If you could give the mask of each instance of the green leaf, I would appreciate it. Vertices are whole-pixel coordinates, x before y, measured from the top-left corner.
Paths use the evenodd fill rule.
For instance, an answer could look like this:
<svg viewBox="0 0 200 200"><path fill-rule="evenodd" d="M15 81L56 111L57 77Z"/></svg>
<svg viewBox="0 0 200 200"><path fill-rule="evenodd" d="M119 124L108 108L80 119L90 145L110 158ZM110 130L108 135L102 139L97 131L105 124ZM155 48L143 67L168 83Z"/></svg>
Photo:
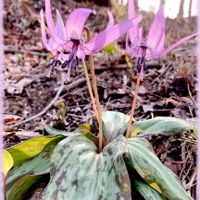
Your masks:
<svg viewBox="0 0 200 200"><path fill-rule="evenodd" d="M110 44L108 45L102 49L103 51L111 55L112 55L118 51L115 44Z"/></svg>
<svg viewBox="0 0 200 200"><path fill-rule="evenodd" d="M73 135L75 133L80 133L86 136L87 137L96 144L98 144L98 139L93 133L93 129L92 125L91 125L87 123L83 124L81 124L75 131L71 132L64 131L56 129L47 125L46 124L44 128L49 134L56 135L62 135L66 137Z"/></svg>
<svg viewBox="0 0 200 200"><path fill-rule="evenodd" d="M134 122L132 134L132 137L135 136L139 134L141 136L151 135L155 134L155 135L159 134L166 135L170 135L183 132L184 131L190 131L195 129L194 124L192 124L184 120L178 118L172 117L155 117L155 118L147 120L142 121L138 121Z"/></svg>
<svg viewBox="0 0 200 200"><path fill-rule="evenodd" d="M130 182L126 166L122 156L125 151L125 139L121 136L108 145L103 149L102 153L98 154L96 145L83 135L76 132L74 135L67 138L62 141L57 145L53 154L50 174L51 178L49 183L43 194L42 199L45 200L51 199L74 200L95 200L99 199L106 200L114 200L118 199L123 200L131 200L131 193Z"/></svg>
<svg viewBox="0 0 200 200"><path fill-rule="evenodd" d="M55 147L60 140L59 139L55 140L54 140L47 144L39 155L17 166L11 170L8 174L6 181L6 193L7 199L12 199L13 195L14 197L17 193L18 199L15 197L15 200L21 200L25 192L30 189L33 185L34 184L42 178L42 175L47 175L50 171L50 164L51 156ZM30 182L29 183L28 185L22 185L21 187L17 187L19 183L21 185L25 180Z"/></svg>
<svg viewBox="0 0 200 200"><path fill-rule="evenodd" d="M38 175L36 176L25 176L20 179L16 182L15 183L11 189L12 192L9 193L6 198L8 200L21 200L25 198L25 195L27 195L27 192L30 188L31 187L35 184L40 181L43 176L44 175Z"/></svg>
<svg viewBox="0 0 200 200"><path fill-rule="evenodd" d="M128 139L127 141L128 153L126 155L129 165L132 164L132 168L137 171L137 172L146 182L152 186L157 185L164 196L171 200L191 200L192 198L187 193L184 189L177 177L177 176L166 167L162 164L153 151L151 146L149 142L146 140L142 138L136 138L132 139Z"/></svg>
<svg viewBox="0 0 200 200"><path fill-rule="evenodd" d="M45 124L44 129L48 134L55 135L62 135L67 137L74 134L73 132L70 132L56 129L50 126L46 125Z"/></svg>
<svg viewBox="0 0 200 200"><path fill-rule="evenodd" d="M107 141L108 142L109 142L115 139L120 135L123 135L125 132L128 126L129 116L126 115L122 113L118 112L111 111L107 111L102 113L103 127L104 136L106 137Z"/></svg>
<svg viewBox="0 0 200 200"><path fill-rule="evenodd" d="M137 180L133 180L135 188L136 188L139 193L143 196L145 200L165 200L165 198L163 197L155 190L147 184L139 181Z"/></svg>
<svg viewBox="0 0 200 200"><path fill-rule="evenodd" d="M12 157L10 153L8 151L4 150L3 151L3 156L4 170L4 176L6 176L8 172L13 166L14 162Z"/></svg>
<svg viewBox="0 0 200 200"><path fill-rule="evenodd" d="M47 136L43 136L32 138L12 147L8 148L7 150L11 155L14 161L14 166L18 165L29 159L30 159L39 154L48 143L52 141L57 140L59 141L63 139L64 137L61 135L57 135L59 136Z"/></svg>

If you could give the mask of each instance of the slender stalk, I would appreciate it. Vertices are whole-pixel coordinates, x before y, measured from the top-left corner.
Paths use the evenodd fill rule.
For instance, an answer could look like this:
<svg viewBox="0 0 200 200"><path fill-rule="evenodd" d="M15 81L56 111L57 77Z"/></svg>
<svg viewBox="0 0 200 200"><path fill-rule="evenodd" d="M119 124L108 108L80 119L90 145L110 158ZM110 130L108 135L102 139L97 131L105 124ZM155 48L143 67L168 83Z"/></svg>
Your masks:
<svg viewBox="0 0 200 200"><path fill-rule="evenodd" d="M103 144L106 144L106 142L103 136L103 124L101 110L99 98L96 79L95 73L95 69L94 64L93 57L91 54L89 57L90 67L90 69L92 77L92 81L93 89L94 92L97 111L98 117L99 121L98 119L99 129L99 152L101 152L103 147ZM84 27L84 31L86 32L87 36L87 40L90 40L90 33L88 28L86 27Z"/></svg>
<svg viewBox="0 0 200 200"><path fill-rule="evenodd" d="M92 103L93 109L95 113L95 115L97 118L98 124L99 122L99 117L95 102L95 99L93 95L92 88L92 87L90 83L88 72L86 64L84 60L85 59L82 59L83 67L86 79L86 81L89 93Z"/></svg>
<svg viewBox="0 0 200 200"><path fill-rule="evenodd" d="M135 91L133 100L132 105L131 114L130 112L130 117L128 125L128 128L126 134L126 138L128 138L131 134L131 130L133 126L132 121L135 111L137 98L138 97L140 82L140 73L138 73L137 76L137 81Z"/></svg>
<svg viewBox="0 0 200 200"><path fill-rule="evenodd" d="M93 88L95 96L95 100L96 102L99 121L99 152L101 152L102 151L103 143L105 144L105 140L103 136L103 123L101 115L102 116L100 105L99 97L98 93L97 84L95 73L95 70L93 57L91 54L89 57L90 65L90 69L92 77Z"/></svg>

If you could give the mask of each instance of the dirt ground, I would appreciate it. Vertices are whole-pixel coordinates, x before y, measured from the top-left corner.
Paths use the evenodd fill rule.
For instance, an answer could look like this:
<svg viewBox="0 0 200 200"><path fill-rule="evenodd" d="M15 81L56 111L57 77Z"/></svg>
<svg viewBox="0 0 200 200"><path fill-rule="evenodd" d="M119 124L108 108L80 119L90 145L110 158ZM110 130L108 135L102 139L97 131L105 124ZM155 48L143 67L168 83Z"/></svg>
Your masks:
<svg viewBox="0 0 200 200"><path fill-rule="evenodd" d="M65 81L65 85L63 90L55 102L50 106L53 99L61 86L61 70L57 69L50 78L47 75L49 71L47 66L51 60L51 55L43 47L40 34L39 15L40 8L44 8L44 1L6 0L4 3L4 42L5 46L4 69L4 112L8 120L19 124L12 128L9 126L5 126L4 140L4 146L8 147L24 140L44 133L44 124L53 125L58 128L70 131L74 130L80 124L86 122L92 122L93 114L81 63L73 74L70 82ZM196 120L196 76L197 56L195 52L197 40L193 39L188 42L178 47L166 56L159 60L150 60L146 63L148 68L140 88L135 117L136 120L147 119L157 116L172 116L194 121ZM136 70L135 68L136 60L132 60L132 66L127 65L124 46L124 37L118 41L117 48L118 50L112 55L106 52L101 52L95 55L95 63L98 88L102 110L114 110L129 114L136 80ZM168 137L164 136L160 136L148 138L153 145L155 151L164 164L173 170L179 177L185 187L195 199L196 175L196 138L194 134L190 133L180 133L180 134ZM91 3L76 3L72 0L68 1L53 1L53 12L57 7L65 17L76 7L86 7L93 8L97 11L97 15L90 18L87 25L92 29L94 33L104 29L107 22L106 7L100 7ZM180 38L196 31L196 18L190 18L188 19L179 19L173 20L167 19L166 32L166 46L168 46ZM147 30L151 22L153 14L149 13L144 13L145 18L142 23ZM50 107L41 116L34 116L44 110L46 106ZM20 122L31 117L35 118L27 122ZM66 111L64 118L61 119L62 110Z"/></svg>

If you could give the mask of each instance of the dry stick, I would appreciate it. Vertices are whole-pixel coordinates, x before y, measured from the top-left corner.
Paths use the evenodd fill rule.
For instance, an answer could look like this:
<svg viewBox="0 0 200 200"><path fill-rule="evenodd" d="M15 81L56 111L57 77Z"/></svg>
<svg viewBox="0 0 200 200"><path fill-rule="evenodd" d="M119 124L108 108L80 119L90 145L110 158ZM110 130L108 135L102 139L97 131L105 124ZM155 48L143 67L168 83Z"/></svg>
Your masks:
<svg viewBox="0 0 200 200"><path fill-rule="evenodd" d="M97 109L99 116L98 115L99 119L99 152L101 152L102 151L103 143L105 144L105 140L103 136L103 125L102 116L101 118L102 114L101 111L99 98L96 79L95 73L95 69L94 65L93 56L91 55L89 56L90 66L91 74L92 76L93 88L95 96L96 106L97 104Z"/></svg>
<svg viewBox="0 0 200 200"><path fill-rule="evenodd" d="M12 128L13 126L13 128L28 122L33 120L34 119L39 117L46 113L56 101L59 97L62 92L66 92L76 87L82 83L85 82L85 78L81 78L76 81L71 83L71 84L64 86L64 82L63 85L62 83L58 90L55 96L49 104L40 112L33 116L31 116L31 117L17 123L13 125L11 125Z"/></svg>
<svg viewBox="0 0 200 200"><path fill-rule="evenodd" d="M135 91L133 100L132 105L131 114L130 112L130 117L128 125L128 128L126 134L126 138L128 138L130 136L132 127L132 121L135 111L137 98L139 90L140 82L140 73L138 73L137 76L137 81Z"/></svg>
<svg viewBox="0 0 200 200"><path fill-rule="evenodd" d="M98 124L99 122L99 117L95 102L94 95L93 97L92 87L90 83L88 72L86 64L83 58L82 60L83 66L86 79L88 89L89 93L92 103L93 109L97 118Z"/></svg>
<svg viewBox="0 0 200 200"><path fill-rule="evenodd" d="M46 113L56 101L59 97L62 91L63 91L64 85L61 85L56 95L53 99L44 109L45 110L43 110L39 113L35 115L20 122L10 126L13 127L13 128L28 122L33 120L34 119L39 117Z"/></svg>

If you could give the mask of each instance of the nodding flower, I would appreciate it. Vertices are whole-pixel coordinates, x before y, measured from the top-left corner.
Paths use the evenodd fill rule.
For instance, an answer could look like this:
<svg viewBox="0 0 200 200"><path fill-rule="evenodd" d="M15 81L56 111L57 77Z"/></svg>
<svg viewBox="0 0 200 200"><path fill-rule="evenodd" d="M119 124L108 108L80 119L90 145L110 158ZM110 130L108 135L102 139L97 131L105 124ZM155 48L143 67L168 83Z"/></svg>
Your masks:
<svg viewBox="0 0 200 200"><path fill-rule="evenodd" d="M160 7L149 30L147 37L144 40L143 35L143 28L138 26L137 24L132 27L128 32L127 36L126 37L126 49L129 54L133 57L137 58L137 69L140 74L141 72L141 77L140 75L141 81L143 78L144 70L146 69L145 60L147 58L159 58L165 55L181 44L198 35L198 33L195 33L185 37L181 39L167 48L164 48L165 34L165 21L164 10L162 5L160 5ZM128 18L130 19L135 18L136 14L134 3L134 0L128 0ZM130 40L130 44L129 46L129 42Z"/></svg>
<svg viewBox="0 0 200 200"><path fill-rule="evenodd" d="M71 72L78 64L79 59L84 59L86 55L90 55L99 51L106 46L116 40L121 36L126 33L129 29L141 21L141 16L136 17L133 19L127 20L118 24L114 24L114 20L112 14L108 11L109 22L105 30L96 35L88 41L85 41L82 35L84 28L85 23L90 14L95 14L95 11L88 9L84 8L80 8L76 9L69 15L65 25L64 24L62 19L58 10L56 12L56 27L54 24L52 17L51 9L50 0L45 0L45 16L47 25L49 32L50 38L47 40L45 28L45 24L43 11L42 9L40 13L41 21L41 31L43 44L46 49L52 53L54 57L52 62L50 63L51 69L50 73L59 62L61 62L63 68L68 68L67 77L69 81Z"/></svg>

